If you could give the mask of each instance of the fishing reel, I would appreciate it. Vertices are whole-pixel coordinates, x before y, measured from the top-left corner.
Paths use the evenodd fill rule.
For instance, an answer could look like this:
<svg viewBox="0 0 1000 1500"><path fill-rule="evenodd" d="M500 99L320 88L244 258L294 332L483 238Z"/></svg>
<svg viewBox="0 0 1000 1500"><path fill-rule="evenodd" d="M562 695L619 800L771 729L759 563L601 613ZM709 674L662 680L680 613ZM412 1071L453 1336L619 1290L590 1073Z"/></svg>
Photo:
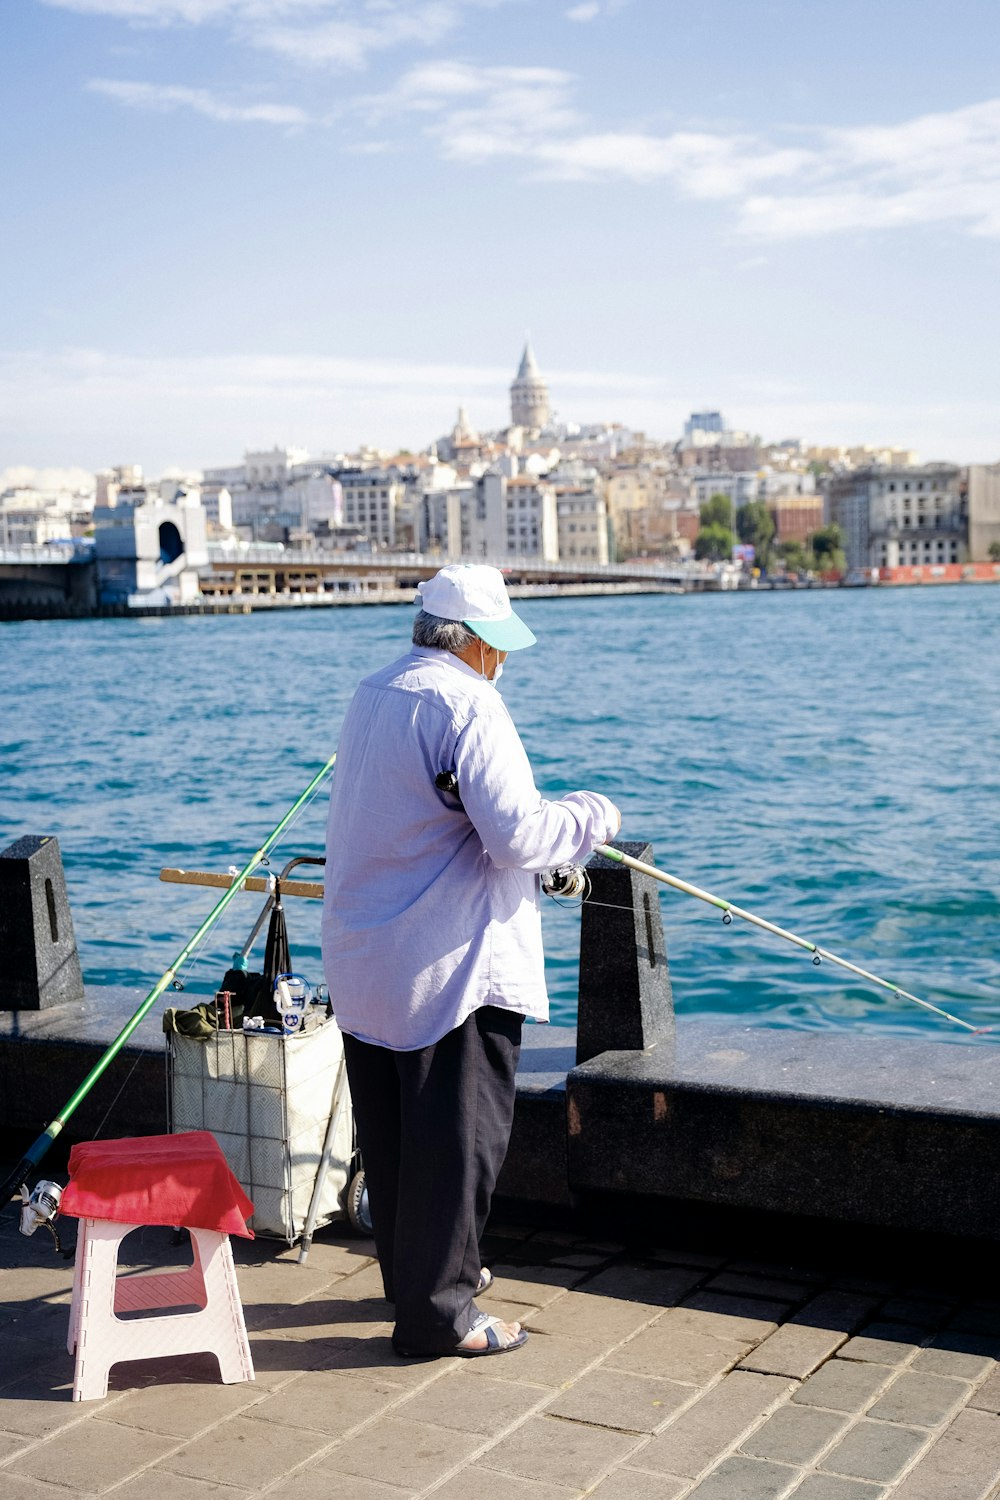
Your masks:
<svg viewBox="0 0 1000 1500"><path fill-rule="evenodd" d="M590 887L590 882L583 865L567 864L545 872L541 875L541 886L546 895L567 900L585 899Z"/></svg>
<svg viewBox="0 0 1000 1500"><path fill-rule="evenodd" d="M45 1226L53 1236L56 1249L61 1253L62 1248L54 1222L58 1213L63 1188L53 1181L43 1180L38 1182L30 1192L26 1184L20 1186L22 1204L19 1227L22 1234L29 1237L41 1226Z"/></svg>

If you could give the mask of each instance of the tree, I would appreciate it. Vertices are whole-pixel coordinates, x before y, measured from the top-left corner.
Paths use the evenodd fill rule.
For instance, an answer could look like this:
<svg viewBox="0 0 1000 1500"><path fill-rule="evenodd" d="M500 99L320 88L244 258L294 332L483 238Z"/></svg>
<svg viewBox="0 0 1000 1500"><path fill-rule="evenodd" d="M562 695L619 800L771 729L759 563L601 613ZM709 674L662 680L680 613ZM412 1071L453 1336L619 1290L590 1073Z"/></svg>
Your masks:
<svg viewBox="0 0 1000 1500"><path fill-rule="evenodd" d="M733 507L730 498L724 493L718 492L711 495L707 501L700 506L700 529L695 541L695 558L715 561L731 559L736 539L733 530Z"/></svg>
<svg viewBox="0 0 1000 1500"><path fill-rule="evenodd" d="M990 559L995 562L1000 561L1000 541L994 541L989 544L988 553Z"/></svg>
<svg viewBox="0 0 1000 1500"><path fill-rule="evenodd" d="M816 571L823 573L833 571L843 573L846 569L846 561L843 532L837 524L833 523L816 531L809 539L814 554Z"/></svg>
<svg viewBox="0 0 1000 1500"><path fill-rule="evenodd" d="M700 506L700 521L702 527L721 526L731 531L733 527L733 507L731 499L724 493L717 492L712 494L708 500Z"/></svg>
<svg viewBox="0 0 1000 1500"><path fill-rule="evenodd" d="M775 532L774 518L764 501L750 501L738 508L736 515L736 527L741 541L755 547L755 564L762 569L766 569L771 546Z"/></svg>
<svg viewBox="0 0 1000 1500"><path fill-rule="evenodd" d="M731 559L736 538L733 532L724 525L714 522L707 525L703 523L695 541L695 558L716 561Z"/></svg>
<svg viewBox="0 0 1000 1500"><path fill-rule="evenodd" d="M813 568L815 560L812 554L801 541L791 540L777 544L776 550L780 556L787 570L794 573L806 573Z"/></svg>

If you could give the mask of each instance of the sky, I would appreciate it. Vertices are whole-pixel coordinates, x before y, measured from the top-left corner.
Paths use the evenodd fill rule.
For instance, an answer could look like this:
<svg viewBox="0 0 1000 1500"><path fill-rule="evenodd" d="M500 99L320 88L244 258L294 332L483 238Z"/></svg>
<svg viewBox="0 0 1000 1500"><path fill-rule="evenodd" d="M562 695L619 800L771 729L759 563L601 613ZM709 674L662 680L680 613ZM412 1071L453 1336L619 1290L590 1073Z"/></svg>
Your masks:
<svg viewBox="0 0 1000 1500"><path fill-rule="evenodd" d="M508 421L508 387L529 334L559 417L572 422L619 421L663 440L677 437L690 410L721 408L730 424L776 440L909 446L929 460L996 461L1000 455L1000 9L995 0L535 0L0 0L5 149L0 155L0 468L142 464L147 472L237 463L245 450L288 444L331 454L359 446L422 447L451 428L460 401L480 429Z"/></svg>

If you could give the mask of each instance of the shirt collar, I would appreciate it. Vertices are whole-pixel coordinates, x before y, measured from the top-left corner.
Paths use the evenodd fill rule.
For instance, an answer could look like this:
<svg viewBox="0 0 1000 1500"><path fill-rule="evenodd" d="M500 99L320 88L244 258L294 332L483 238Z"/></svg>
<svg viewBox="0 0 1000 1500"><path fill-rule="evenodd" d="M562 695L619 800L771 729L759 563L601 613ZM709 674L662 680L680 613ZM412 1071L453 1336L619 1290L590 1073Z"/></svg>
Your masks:
<svg viewBox="0 0 1000 1500"><path fill-rule="evenodd" d="M459 658L453 653L445 649L413 646L412 651L413 655L421 658L433 660L438 659L444 659L444 663L481 682L485 681L481 673L477 671Z"/></svg>

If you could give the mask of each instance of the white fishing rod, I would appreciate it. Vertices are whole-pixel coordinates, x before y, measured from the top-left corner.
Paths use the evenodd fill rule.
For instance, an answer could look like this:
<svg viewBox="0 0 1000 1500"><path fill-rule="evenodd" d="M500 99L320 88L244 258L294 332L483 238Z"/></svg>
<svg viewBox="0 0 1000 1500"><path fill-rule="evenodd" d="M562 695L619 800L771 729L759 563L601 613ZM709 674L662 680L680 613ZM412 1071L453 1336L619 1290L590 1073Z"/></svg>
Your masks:
<svg viewBox="0 0 1000 1500"><path fill-rule="evenodd" d="M594 852L722 910L724 923L730 923L735 916L810 953L815 964L828 961L871 983L915 1004L975 1034L982 1034L993 1029L989 1027L977 1027L922 998L828 950L806 938L800 936L699 887L632 857L606 844L599 844Z"/></svg>

